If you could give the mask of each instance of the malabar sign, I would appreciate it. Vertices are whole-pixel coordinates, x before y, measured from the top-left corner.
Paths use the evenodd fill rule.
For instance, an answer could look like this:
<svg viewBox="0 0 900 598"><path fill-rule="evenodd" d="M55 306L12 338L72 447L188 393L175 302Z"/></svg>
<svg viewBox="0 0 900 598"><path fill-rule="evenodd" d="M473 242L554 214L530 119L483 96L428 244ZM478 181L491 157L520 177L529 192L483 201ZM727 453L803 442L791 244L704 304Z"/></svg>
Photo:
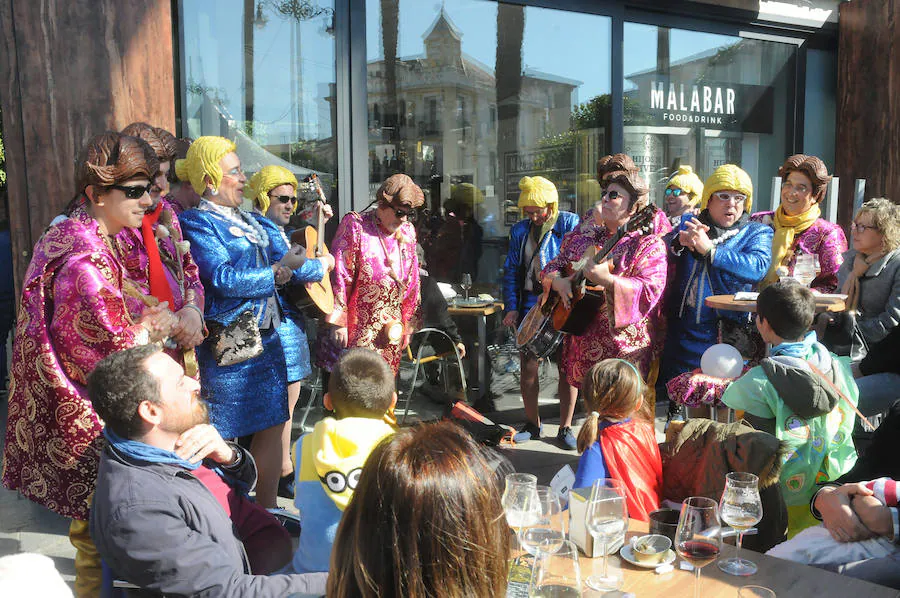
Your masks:
<svg viewBox="0 0 900 598"><path fill-rule="evenodd" d="M718 130L729 130L767 134L772 134L774 102L774 87L768 86L733 84L720 84L708 82L676 82L656 80L650 80L637 90L640 103L650 121L643 124L678 126L695 125Z"/></svg>

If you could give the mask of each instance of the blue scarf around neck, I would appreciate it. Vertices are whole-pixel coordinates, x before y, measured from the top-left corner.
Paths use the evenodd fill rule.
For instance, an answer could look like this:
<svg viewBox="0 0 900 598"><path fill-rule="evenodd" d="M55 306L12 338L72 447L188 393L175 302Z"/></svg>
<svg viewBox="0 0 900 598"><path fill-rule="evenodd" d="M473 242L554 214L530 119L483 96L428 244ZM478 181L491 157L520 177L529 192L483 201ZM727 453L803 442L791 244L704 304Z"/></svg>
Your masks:
<svg viewBox="0 0 900 598"><path fill-rule="evenodd" d="M203 462L193 463L179 457L173 452L162 449L134 440L123 439L117 435L106 426L103 430L104 436L114 449L124 455L134 460L150 463L170 464L179 466L192 471L200 467Z"/></svg>
<svg viewBox="0 0 900 598"><path fill-rule="evenodd" d="M802 359L806 359L812 351L812 347L817 341L817 337L815 332L811 331L804 336L802 340L794 342L784 342L772 347L770 354L774 356L780 355Z"/></svg>

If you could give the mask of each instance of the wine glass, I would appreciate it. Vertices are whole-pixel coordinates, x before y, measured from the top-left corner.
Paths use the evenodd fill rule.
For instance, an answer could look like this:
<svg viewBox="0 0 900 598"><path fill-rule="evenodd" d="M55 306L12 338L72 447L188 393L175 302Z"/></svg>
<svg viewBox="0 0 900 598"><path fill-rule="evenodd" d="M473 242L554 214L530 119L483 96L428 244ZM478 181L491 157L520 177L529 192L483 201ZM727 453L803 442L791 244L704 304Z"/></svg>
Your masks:
<svg viewBox="0 0 900 598"><path fill-rule="evenodd" d="M815 261L816 256L812 254L798 253L796 259L793 271L793 277L803 285L808 287L814 280L816 276Z"/></svg>
<svg viewBox="0 0 900 598"><path fill-rule="evenodd" d="M521 528L517 536L523 549L531 555L536 556L539 549L548 550L555 552L566 538L565 523L565 517L561 516L561 506L559 498L556 492L548 486L536 486L538 507L537 518L531 526Z"/></svg>
<svg viewBox="0 0 900 598"><path fill-rule="evenodd" d="M470 273L462 273L461 286L464 290L465 294L465 302L468 302L469 296L469 291L472 286L472 278Z"/></svg>
<svg viewBox="0 0 900 598"><path fill-rule="evenodd" d="M748 586L743 586L738 589L738 598L776 598L776 593L772 590L763 586L753 585L746 585Z"/></svg>
<svg viewBox="0 0 900 598"><path fill-rule="evenodd" d="M743 533L748 529L760 522L763 514L761 500L758 489L758 477L750 473L729 472L726 476L726 485L720 500L720 519L737 531L736 552L733 558L721 560L716 564L722 571L730 575L745 576L754 574L757 570L756 564L750 561L739 558Z"/></svg>
<svg viewBox="0 0 900 598"><path fill-rule="evenodd" d="M570 541L564 539L556 550L551 550L549 546L542 545L538 550L535 564L532 575L529 596L533 598L581 598L581 581L577 547Z"/></svg>
<svg viewBox="0 0 900 598"><path fill-rule="evenodd" d="M676 549L679 555L693 566L696 573L694 592L694 597L699 598L700 576L700 569L717 558L720 551L721 536L720 538L721 527L718 515L718 505L715 500L704 497L689 497L683 502L676 532Z"/></svg>
<svg viewBox="0 0 900 598"><path fill-rule="evenodd" d="M539 519L540 507L536 488L538 479L534 475L525 473L514 473L506 475L504 492L501 500L508 524L517 533L523 528L532 526Z"/></svg>
<svg viewBox="0 0 900 598"><path fill-rule="evenodd" d="M586 580L587 586L598 591L612 591L618 589L623 581L621 570L614 574L609 571L607 553L609 544L624 534L627 527L628 519L625 488L621 481L607 478L602 478L594 481L586 511L585 524L594 541L599 543L601 549L602 563L601 575L590 575Z"/></svg>

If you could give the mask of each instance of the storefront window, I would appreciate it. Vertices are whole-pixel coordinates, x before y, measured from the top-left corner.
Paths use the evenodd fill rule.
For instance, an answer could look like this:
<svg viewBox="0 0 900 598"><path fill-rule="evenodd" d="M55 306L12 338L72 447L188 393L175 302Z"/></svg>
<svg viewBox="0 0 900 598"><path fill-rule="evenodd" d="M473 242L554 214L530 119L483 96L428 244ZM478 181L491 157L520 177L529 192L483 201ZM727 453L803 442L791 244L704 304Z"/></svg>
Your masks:
<svg viewBox="0 0 900 598"><path fill-rule="evenodd" d="M431 274L441 281L459 282L462 273L471 273L476 281L495 283L510 225L520 219L517 203L519 178L528 175L543 175L558 185L561 209L584 213L599 196L595 171L597 159L608 152L611 122L610 44L611 18L480 0L448 0L444 4L414 0L367 0L367 84L370 199L384 178L399 171L408 174L424 189L429 215L418 227Z"/></svg>
<svg viewBox="0 0 900 598"><path fill-rule="evenodd" d="M788 116L793 107L795 45L632 23L624 23L624 151L632 156L651 185L651 197L661 206L666 179L682 164L689 164L704 180L717 167L726 163L737 164L749 173L754 183L754 211L772 208L772 180L789 151Z"/></svg>
<svg viewBox="0 0 900 598"><path fill-rule="evenodd" d="M292 171L300 178L314 171L319 173L329 196L336 174L335 121L335 44L333 34L334 0L286 2L271 0L182 0L180 8L182 16L182 131L185 136L218 135L235 140L244 170L249 176L268 164L278 164Z"/></svg>

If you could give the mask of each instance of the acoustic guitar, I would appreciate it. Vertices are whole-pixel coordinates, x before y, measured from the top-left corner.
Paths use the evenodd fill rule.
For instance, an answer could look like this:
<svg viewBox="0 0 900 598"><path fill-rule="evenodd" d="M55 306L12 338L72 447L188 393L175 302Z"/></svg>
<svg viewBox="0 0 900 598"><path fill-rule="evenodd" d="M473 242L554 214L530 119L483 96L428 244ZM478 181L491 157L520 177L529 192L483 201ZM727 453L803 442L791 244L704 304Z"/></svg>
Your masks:
<svg viewBox="0 0 900 598"><path fill-rule="evenodd" d="M323 207L327 202L325 195L317 175L313 173L306 178L304 182L312 185L317 195L316 201L321 204L319 206L316 227L308 226L293 232L290 239L292 244L298 244L306 247L307 259L314 259L330 253L324 241L324 229L325 221ZM291 301L300 309L314 304L321 312L327 315L332 313L334 309L334 298L330 275L326 274L322 280L317 282L307 282L304 286L305 293L298 297L291 297Z"/></svg>
<svg viewBox="0 0 900 598"><path fill-rule="evenodd" d="M551 289L544 300L535 304L523 320L517 332L517 346L534 354L546 353L550 346L560 341L548 333L551 326L555 331L579 336L583 334L605 304L605 296L601 287L588 287L582 270L589 260L596 264L602 262L622 238L631 232L640 231L644 235L652 229L656 208L653 204L649 204L634 215L612 235L594 255L587 255L578 262L569 266L567 275L572 275L572 299L567 309L558 294Z"/></svg>

